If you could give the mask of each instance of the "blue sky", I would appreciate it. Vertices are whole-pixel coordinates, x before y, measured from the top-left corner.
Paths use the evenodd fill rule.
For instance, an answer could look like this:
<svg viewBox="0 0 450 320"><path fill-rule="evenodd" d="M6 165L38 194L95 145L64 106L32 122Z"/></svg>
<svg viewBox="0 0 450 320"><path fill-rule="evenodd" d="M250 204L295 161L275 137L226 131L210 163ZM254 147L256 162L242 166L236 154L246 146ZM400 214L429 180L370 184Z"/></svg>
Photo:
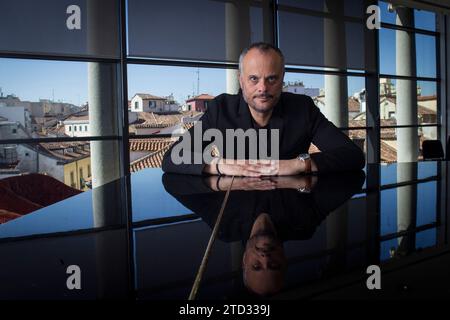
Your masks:
<svg viewBox="0 0 450 320"><path fill-rule="evenodd" d="M36 101L42 98L68 102L78 105L87 101L88 92L87 77L87 62L69 62L34 60L10 59L0 59L0 86L4 95L13 93L23 100ZM226 82L225 70L215 69L156 66L130 65L128 69L128 85L129 99L137 92L145 92L160 96L166 96L172 94L178 102L183 102L189 96L198 92L215 95L225 92ZM434 38L426 35L416 35L416 41L418 66L417 71L418 76L436 77L436 66ZM380 72L387 74L395 74L395 30L382 29L380 33ZM293 74L286 74L285 81L303 81L306 87L317 88L324 88L324 75L302 74ZM428 30L434 30L435 21L434 14L428 12L416 11L415 16L416 26ZM364 88L364 77L348 77L348 91L349 95ZM395 23L395 14L387 12L386 3L380 3L382 22ZM436 82L421 82L422 95L436 94ZM197 69L200 76L199 88L197 88Z"/></svg>

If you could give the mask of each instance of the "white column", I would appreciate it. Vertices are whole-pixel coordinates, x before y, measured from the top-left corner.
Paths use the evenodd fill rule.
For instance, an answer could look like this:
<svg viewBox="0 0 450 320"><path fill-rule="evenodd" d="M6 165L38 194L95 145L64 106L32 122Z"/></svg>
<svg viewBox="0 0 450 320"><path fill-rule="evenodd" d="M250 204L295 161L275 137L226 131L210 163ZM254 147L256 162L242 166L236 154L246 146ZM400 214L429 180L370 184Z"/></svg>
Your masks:
<svg viewBox="0 0 450 320"><path fill-rule="evenodd" d="M116 135L118 130L118 123L117 119L118 109L117 92L118 88L117 77L117 66L111 64L90 62L88 65L88 90L89 112L89 120L90 134L93 136L99 136ZM118 142L114 141L91 141L91 150L92 184L94 188L119 178L120 177L119 154Z"/></svg>
<svg viewBox="0 0 450 320"><path fill-rule="evenodd" d="M417 212L417 184L413 184L397 188L397 231L400 232L416 228ZM412 163L397 163L397 182L402 182L413 181L417 179L417 162ZM407 254L415 249L415 240L416 234L414 233L398 238L398 248L397 253L403 254Z"/></svg>
<svg viewBox="0 0 450 320"><path fill-rule="evenodd" d="M396 79L396 113L397 125L412 125L417 124L417 86L415 80L408 80ZM415 35L406 31L396 30L396 71L397 75L406 76L416 76ZM417 161L419 148L418 133L418 128L402 128L397 130L397 162L406 162ZM396 8L397 16L397 25L408 27L414 27L414 14L413 9L401 7Z"/></svg>
<svg viewBox="0 0 450 320"><path fill-rule="evenodd" d="M238 61L241 51L250 44L250 0L236 0L225 3L225 35L226 57L227 61ZM226 92L230 94L236 94L239 90L238 69L226 69Z"/></svg>
<svg viewBox="0 0 450 320"><path fill-rule="evenodd" d="M326 11L331 14L334 18L324 18L324 51L325 65L335 67L327 70L347 70L346 48L345 25L343 18L344 14L344 0L325 0L325 6ZM325 75L325 108L323 112L326 117L338 127L348 127L348 100L347 77L339 75Z"/></svg>
<svg viewBox="0 0 450 320"><path fill-rule="evenodd" d="M110 183L120 178L120 153L118 141L91 141L90 147L92 178L92 197L94 221L94 227L101 227L122 224L126 221L122 207L120 185L118 181ZM88 62L88 95L90 136L106 136L117 135L120 126L118 121L119 101L118 65L109 63ZM87 1L87 44L89 50L97 53L102 51L105 32L114 32L114 30L105 30L105 26L112 24L105 23L105 19L114 19L112 12L108 17L104 17L105 13L115 9L112 4L105 6L104 1Z"/></svg>

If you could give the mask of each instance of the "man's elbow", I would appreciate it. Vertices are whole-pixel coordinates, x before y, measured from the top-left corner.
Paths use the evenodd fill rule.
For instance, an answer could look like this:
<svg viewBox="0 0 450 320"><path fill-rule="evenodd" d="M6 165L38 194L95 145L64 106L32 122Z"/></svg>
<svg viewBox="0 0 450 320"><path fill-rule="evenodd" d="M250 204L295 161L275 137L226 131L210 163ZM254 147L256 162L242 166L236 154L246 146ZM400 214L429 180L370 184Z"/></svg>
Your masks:
<svg viewBox="0 0 450 320"><path fill-rule="evenodd" d="M170 159L170 150L164 154L161 167L164 172L168 173L172 172L171 168L173 167L173 164Z"/></svg>
<svg viewBox="0 0 450 320"><path fill-rule="evenodd" d="M354 153L355 161L355 170L360 170L364 168L366 163L365 155L363 151L358 147L355 148L358 149L354 151L357 151Z"/></svg>

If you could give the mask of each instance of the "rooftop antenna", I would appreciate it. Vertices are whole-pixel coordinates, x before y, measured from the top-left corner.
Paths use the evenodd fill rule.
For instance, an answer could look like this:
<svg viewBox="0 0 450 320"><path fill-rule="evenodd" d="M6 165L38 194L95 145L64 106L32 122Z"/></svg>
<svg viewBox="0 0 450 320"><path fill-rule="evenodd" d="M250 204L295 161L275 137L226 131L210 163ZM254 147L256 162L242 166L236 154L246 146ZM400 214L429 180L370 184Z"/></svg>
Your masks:
<svg viewBox="0 0 450 320"><path fill-rule="evenodd" d="M200 72L199 68L197 68L197 95L199 95L199 84L200 80L199 76Z"/></svg>

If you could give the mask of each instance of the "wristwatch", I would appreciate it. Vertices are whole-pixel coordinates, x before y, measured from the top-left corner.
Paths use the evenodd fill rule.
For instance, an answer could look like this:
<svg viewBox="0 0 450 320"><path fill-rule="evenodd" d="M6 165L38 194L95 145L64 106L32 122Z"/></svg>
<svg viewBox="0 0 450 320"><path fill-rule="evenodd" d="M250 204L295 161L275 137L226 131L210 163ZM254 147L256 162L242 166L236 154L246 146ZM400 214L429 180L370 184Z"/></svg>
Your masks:
<svg viewBox="0 0 450 320"><path fill-rule="evenodd" d="M310 173L311 171L311 159L309 154L308 153L304 153L297 156L297 159L305 163L305 168L304 173Z"/></svg>

